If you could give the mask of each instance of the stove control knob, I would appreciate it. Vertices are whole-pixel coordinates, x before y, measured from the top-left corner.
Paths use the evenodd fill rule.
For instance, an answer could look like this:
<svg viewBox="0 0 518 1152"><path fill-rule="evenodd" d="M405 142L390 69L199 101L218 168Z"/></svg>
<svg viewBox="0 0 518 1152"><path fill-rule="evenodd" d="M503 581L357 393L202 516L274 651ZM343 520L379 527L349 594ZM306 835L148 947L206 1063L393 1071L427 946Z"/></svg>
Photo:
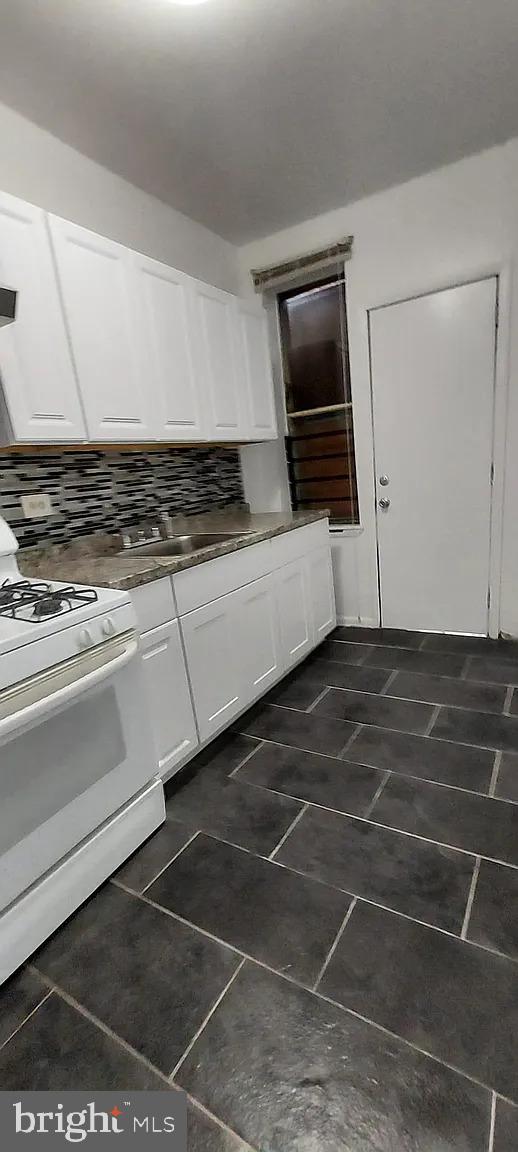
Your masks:
<svg viewBox="0 0 518 1152"><path fill-rule="evenodd" d="M105 637L109 637L114 635L116 631L116 626L114 620L110 617L106 617L102 622L101 628L103 633Z"/></svg>
<svg viewBox="0 0 518 1152"><path fill-rule="evenodd" d="M93 642L92 633L87 629L85 628L80 631L78 639L79 646L81 649L85 649L91 646Z"/></svg>

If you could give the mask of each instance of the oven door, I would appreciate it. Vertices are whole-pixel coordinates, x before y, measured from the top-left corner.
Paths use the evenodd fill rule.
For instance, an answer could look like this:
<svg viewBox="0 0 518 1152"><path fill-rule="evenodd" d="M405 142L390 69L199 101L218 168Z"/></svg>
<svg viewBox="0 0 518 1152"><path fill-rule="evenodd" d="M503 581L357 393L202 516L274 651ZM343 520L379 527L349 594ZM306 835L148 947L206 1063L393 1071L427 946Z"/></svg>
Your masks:
<svg viewBox="0 0 518 1152"><path fill-rule="evenodd" d="M128 633L0 694L0 911L5 908L143 788L156 773L158 766L147 709L141 659L136 633Z"/></svg>

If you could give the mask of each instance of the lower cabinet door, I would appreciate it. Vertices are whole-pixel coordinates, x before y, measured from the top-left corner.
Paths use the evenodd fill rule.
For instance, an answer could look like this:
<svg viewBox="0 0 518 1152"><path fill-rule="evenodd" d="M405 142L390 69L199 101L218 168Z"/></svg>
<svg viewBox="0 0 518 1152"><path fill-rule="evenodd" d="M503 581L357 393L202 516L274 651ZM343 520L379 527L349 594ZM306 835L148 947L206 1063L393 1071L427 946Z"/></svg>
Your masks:
<svg viewBox="0 0 518 1152"><path fill-rule="evenodd" d="M274 580L271 574L241 588L241 623L239 633L239 643L242 659L242 665L250 702L264 693L280 676L283 670L278 639L278 627Z"/></svg>
<svg viewBox="0 0 518 1152"><path fill-rule="evenodd" d="M237 590L183 616L181 624L200 738L203 742L231 722L232 718L247 704L248 700L242 666L242 638L240 634L241 614L241 590Z"/></svg>
<svg viewBox="0 0 518 1152"><path fill-rule="evenodd" d="M336 625L336 614L331 555L329 545L326 545L309 554L307 562L312 620L314 632L313 641L314 645L319 644Z"/></svg>
<svg viewBox="0 0 518 1152"><path fill-rule="evenodd" d="M313 632L308 581L307 558L300 558L275 571L276 599L282 650L281 656L285 670L303 658L313 646Z"/></svg>
<svg viewBox="0 0 518 1152"><path fill-rule="evenodd" d="M148 691L152 724L161 776L168 775L182 763L186 757L199 743L182 647L178 621L171 621L144 634L141 639L141 648Z"/></svg>

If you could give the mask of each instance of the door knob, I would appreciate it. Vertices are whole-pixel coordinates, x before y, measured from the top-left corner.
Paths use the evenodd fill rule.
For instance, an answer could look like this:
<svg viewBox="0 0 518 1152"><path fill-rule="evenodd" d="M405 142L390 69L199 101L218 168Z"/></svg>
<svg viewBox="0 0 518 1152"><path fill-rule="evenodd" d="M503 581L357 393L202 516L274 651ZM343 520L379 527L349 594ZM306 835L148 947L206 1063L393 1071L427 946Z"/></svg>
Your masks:
<svg viewBox="0 0 518 1152"><path fill-rule="evenodd" d="M384 474L379 477L379 482L381 486L388 486L389 482L389 477Z"/></svg>
<svg viewBox="0 0 518 1152"><path fill-rule="evenodd" d="M388 509L390 505L390 499L385 497L384 497L379 500L379 507L384 510Z"/></svg>

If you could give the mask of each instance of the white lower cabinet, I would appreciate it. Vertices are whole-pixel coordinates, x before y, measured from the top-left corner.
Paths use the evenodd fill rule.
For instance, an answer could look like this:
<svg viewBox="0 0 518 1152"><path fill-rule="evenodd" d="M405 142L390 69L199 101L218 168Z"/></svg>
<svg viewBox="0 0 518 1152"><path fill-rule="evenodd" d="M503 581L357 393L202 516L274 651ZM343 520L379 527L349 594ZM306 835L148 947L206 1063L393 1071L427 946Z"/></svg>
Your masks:
<svg viewBox="0 0 518 1152"><path fill-rule="evenodd" d="M181 624L200 738L203 743L220 729L230 723L232 719L246 704L240 656L240 637L236 629L238 616L239 592L232 592L187 614L181 620Z"/></svg>
<svg viewBox="0 0 518 1152"><path fill-rule="evenodd" d="M336 612L332 566L330 546L327 544L308 555L307 562L312 622L314 631L313 643L318 645L336 625Z"/></svg>
<svg viewBox="0 0 518 1152"><path fill-rule="evenodd" d="M281 661L278 637L278 617L275 596L275 588L273 575L267 575L240 590L240 609L239 630L236 637L239 646L248 699L250 703L265 692L282 675L283 667Z"/></svg>
<svg viewBox="0 0 518 1152"><path fill-rule="evenodd" d="M188 757L199 743L184 659L178 620L166 622L141 636L141 649L148 692L152 724L161 775L168 775Z"/></svg>
<svg viewBox="0 0 518 1152"><path fill-rule="evenodd" d="M281 648L281 658L285 671L302 659L313 648L313 629L310 600L308 573L306 558L301 558L283 566L275 572L276 598L279 623L279 632Z"/></svg>

